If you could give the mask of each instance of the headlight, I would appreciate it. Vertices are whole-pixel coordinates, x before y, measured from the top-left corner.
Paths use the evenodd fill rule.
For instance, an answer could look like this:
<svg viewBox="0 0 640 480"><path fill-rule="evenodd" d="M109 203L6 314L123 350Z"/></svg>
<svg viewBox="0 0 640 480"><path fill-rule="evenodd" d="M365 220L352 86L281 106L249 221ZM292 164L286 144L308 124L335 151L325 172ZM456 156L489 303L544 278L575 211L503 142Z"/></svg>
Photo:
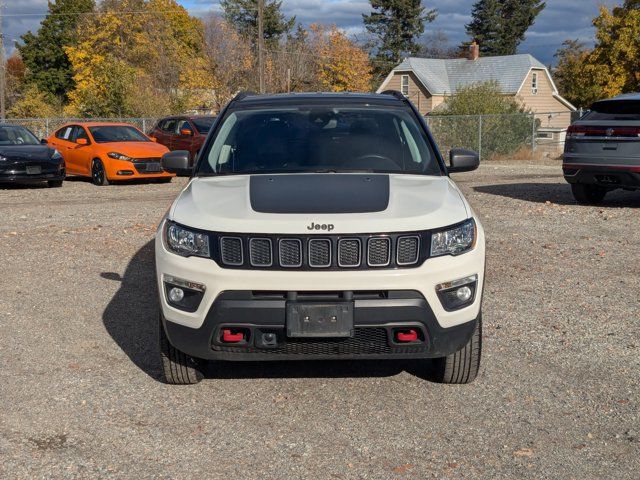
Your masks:
<svg viewBox="0 0 640 480"><path fill-rule="evenodd" d="M165 236L167 249L179 255L186 256L210 257L209 243L209 239L206 234L194 232L173 223L167 222Z"/></svg>
<svg viewBox="0 0 640 480"><path fill-rule="evenodd" d="M473 219L469 219L463 223L453 228L433 233L431 241L431 257L446 255L458 255L471 249L475 246L476 236L476 226Z"/></svg>
<svg viewBox="0 0 640 480"><path fill-rule="evenodd" d="M130 157L120 153L116 152L110 152L106 155L111 158L119 160L128 161L133 161L134 159Z"/></svg>
<svg viewBox="0 0 640 480"><path fill-rule="evenodd" d="M56 149L55 148L51 158L54 160L59 160L63 159L63 158L60 152Z"/></svg>
<svg viewBox="0 0 640 480"><path fill-rule="evenodd" d="M7 161L7 157L0 155L0 162L2 162Z"/></svg>

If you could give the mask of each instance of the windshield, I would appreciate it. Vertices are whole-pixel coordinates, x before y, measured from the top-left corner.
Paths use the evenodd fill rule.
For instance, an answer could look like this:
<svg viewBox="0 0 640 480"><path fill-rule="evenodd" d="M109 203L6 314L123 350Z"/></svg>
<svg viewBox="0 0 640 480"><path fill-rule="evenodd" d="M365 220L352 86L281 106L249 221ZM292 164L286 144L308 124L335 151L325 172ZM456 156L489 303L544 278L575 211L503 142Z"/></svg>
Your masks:
<svg viewBox="0 0 640 480"><path fill-rule="evenodd" d="M215 117L199 117L197 118L191 118L192 122L195 126L198 132L202 134L207 134L215 120Z"/></svg>
<svg viewBox="0 0 640 480"><path fill-rule="evenodd" d="M40 143L36 137L31 132L25 128L20 126L0 126L0 145L36 145Z"/></svg>
<svg viewBox="0 0 640 480"><path fill-rule="evenodd" d="M204 154L196 175L271 173L304 172L350 172L357 171L440 175L441 171L424 132L410 111L398 108L363 106L348 106L333 108L303 107L289 107L238 111L227 114L213 142Z"/></svg>
<svg viewBox="0 0 640 480"><path fill-rule="evenodd" d="M96 143L125 142L145 142L150 141L144 134L132 126L113 126L100 126L88 127Z"/></svg>

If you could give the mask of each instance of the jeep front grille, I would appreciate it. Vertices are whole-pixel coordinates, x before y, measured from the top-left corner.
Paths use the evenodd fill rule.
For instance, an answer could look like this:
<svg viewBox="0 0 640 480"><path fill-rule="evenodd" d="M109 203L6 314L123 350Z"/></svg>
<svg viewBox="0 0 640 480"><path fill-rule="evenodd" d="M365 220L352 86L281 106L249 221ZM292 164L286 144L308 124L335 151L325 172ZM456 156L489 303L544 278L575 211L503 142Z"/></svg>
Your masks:
<svg viewBox="0 0 640 480"><path fill-rule="evenodd" d="M300 239L286 238L279 241L279 255L280 265L287 268L294 267L302 267L302 243Z"/></svg>
<svg viewBox="0 0 640 480"><path fill-rule="evenodd" d="M419 252L420 240L419 236L407 236L398 238L397 247L396 261L398 265L411 265L416 263L419 258Z"/></svg>
<svg viewBox="0 0 640 480"><path fill-rule="evenodd" d="M342 235L306 235L284 236L266 234L221 234L211 233L211 244L218 246L212 250L212 258L223 268L299 270L348 270L416 267L426 260L430 243L430 232L417 232L413 233Z"/></svg>

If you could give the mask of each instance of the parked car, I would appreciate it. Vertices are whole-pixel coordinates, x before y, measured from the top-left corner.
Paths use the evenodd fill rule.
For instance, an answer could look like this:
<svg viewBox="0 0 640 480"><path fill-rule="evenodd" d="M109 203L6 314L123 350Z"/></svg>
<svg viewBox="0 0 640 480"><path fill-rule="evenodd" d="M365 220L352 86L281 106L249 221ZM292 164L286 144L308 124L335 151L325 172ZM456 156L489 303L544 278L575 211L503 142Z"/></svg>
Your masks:
<svg viewBox="0 0 640 480"><path fill-rule="evenodd" d="M63 157L59 151L41 143L33 133L23 126L4 124L0 124L0 183L36 183L47 182L49 187L61 187L65 176L65 163Z"/></svg>
<svg viewBox="0 0 640 480"><path fill-rule="evenodd" d="M191 165L193 164L198 152L201 148L212 125L216 117L214 116L177 116L160 119L149 133L150 136L156 138L157 142L165 146L171 150L185 150L189 152Z"/></svg>
<svg viewBox="0 0 640 480"><path fill-rule="evenodd" d="M563 158L563 169L564 177L571 186L573 195L577 202L583 204L598 204L603 200L607 192L617 189L640 190L640 93L619 95L614 98L595 102L588 113L569 127L567 133Z"/></svg>
<svg viewBox="0 0 640 480"><path fill-rule="evenodd" d="M65 160L67 170L67 174L90 177L95 185L102 186L112 181L146 179L169 183L175 175L162 169L160 160L163 154L169 151L165 146L157 144L135 127L126 123L83 122L64 125L46 140L48 144L60 151Z"/></svg>
<svg viewBox="0 0 640 480"><path fill-rule="evenodd" d="M205 360L414 359L422 361L425 375L445 383L470 383L477 375L481 352L481 308L485 266L485 236L480 221L448 174L478 168L478 154L464 150L452 150L447 168L425 123L414 106L399 91L380 94L287 94L271 96L240 95L229 103L203 147L191 179L162 220L154 245L161 312L159 322L162 364L166 381L177 384L199 382ZM188 151L174 151L163 156L163 168L172 171L188 171L190 163Z"/></svg>

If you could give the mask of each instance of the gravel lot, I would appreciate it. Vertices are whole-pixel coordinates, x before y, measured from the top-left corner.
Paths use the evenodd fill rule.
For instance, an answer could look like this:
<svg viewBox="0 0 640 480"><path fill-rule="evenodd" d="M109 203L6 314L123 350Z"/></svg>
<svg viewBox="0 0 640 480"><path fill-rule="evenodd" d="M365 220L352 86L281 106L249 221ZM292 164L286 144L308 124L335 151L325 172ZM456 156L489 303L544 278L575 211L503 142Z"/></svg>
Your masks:
<svg viewBox="0 0 640 480"><path fill-rule="evenodd" d="M169 185L135 185L98 188L84 181L69 181L60 189L0 188L2 290L0 301L0 478L219 478L223 479L550 478L637 478L640 465L640 255L640 195L626 192L612 193L602 207L576 206L556 167L513 164L484 164L479 171L455 176L484 223L488 236L488 278L484 305L485 337L482 373L470 386L445 386L429 383L414 374L413 365L381 362L230 364L193 387L171 387L159 382L152 238L156 225L185 180L179 178Z"/></svg>

